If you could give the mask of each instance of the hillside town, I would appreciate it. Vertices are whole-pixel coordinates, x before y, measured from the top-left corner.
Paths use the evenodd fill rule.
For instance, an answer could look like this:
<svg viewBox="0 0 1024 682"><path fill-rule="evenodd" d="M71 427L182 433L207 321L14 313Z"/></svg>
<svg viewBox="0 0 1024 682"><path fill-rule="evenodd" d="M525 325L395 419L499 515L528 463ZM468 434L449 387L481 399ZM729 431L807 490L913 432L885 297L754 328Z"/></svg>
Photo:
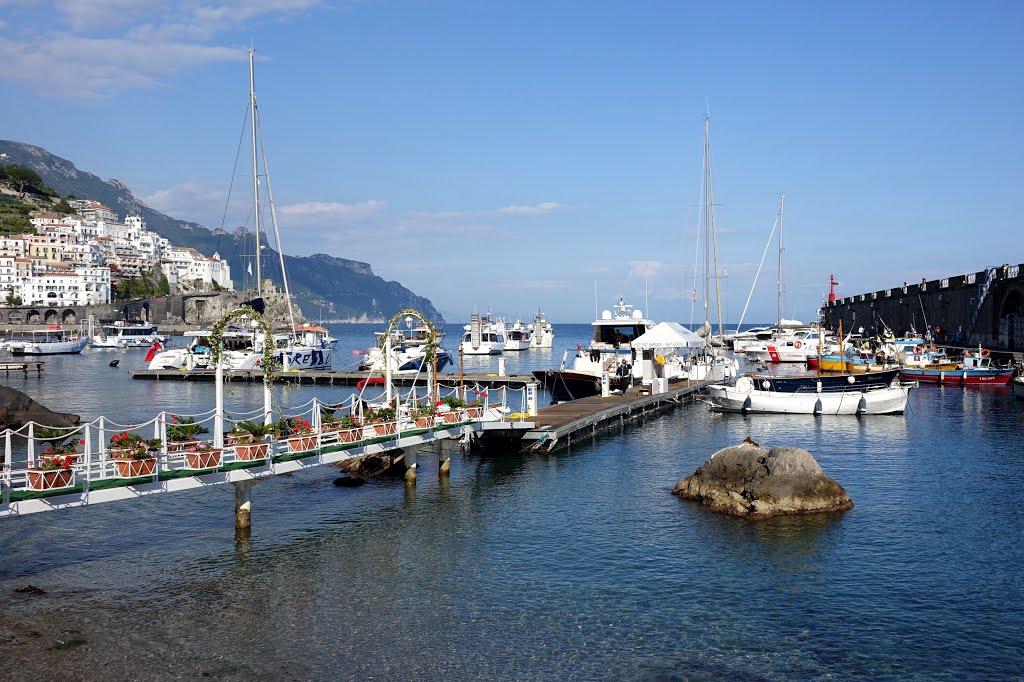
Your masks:
<svg viewBox="0 0 1024 682"><path fill-rule="evenodd" d="M54 307L102 304L111 303L120 283L160 272L166 280L166 293L212 290L233 290L229 264L216 253L209 257L192 248L171 245L167 239L146 229L145 221L138 215L127 215L123 222L113 210L97 201L86 199L70 199L66 202L75 213L66 214L38 211L29 214L29 221L36 233L0 234L0 305L12 306L23 305Z"/></svg>

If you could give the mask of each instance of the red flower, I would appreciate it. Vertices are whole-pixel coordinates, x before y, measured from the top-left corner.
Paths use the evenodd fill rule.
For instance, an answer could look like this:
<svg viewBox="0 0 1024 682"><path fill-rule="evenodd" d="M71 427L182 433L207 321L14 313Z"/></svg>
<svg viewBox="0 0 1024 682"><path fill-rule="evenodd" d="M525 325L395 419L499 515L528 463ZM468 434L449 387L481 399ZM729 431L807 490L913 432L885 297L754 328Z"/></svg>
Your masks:
<svg viewBox="0 0 1024 682"><path fill-rule="evenodd" d="M85 445L85 441L84 439L80 439L78 442L79 445Z"/></svg>

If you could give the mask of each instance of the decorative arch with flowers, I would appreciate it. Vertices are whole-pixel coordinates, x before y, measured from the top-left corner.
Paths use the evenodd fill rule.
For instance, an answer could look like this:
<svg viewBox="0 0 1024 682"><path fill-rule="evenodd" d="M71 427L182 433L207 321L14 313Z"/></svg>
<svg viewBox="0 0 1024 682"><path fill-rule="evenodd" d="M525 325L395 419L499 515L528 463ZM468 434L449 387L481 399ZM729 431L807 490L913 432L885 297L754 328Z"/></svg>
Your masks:
<svg viewBox="0 0 1024 682"><path fill-rule="evenodd" d="M248 305L244 305L228 313L217 322L211 331L210 339L211 347L211 356L215 366L220 360L223 349L223 336L229 325L234 321L240 318L247 317L256 321L264 336L264 340L261 363L262 367L264 385L270 388L273 384L276 374L277 364L274 354L274 346L272 332L270 325L264 316Z"/></svg>

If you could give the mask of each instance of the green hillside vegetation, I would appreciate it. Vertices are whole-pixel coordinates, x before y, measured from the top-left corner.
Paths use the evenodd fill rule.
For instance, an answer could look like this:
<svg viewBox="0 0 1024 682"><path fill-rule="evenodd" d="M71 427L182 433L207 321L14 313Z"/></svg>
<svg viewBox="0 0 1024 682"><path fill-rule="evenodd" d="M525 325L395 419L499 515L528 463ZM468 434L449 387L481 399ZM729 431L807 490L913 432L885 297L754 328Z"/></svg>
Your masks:
<svg viewBox="0 0 1024 682"><path fill-rule="evenodd" d="M28 222L31 211L42 210L63 214L69 214L74 212L65 198L60 198L57 192L45 184L36 172L24 167L12 164L0 165L0 235L18 234L22 233L35 234L37 230Z"/></svg>
<svg viewBox="0 0 1024 682"><path fill-rule="evenodd" d="M115 300L129 300L139 298L147 298L167 295L171 292L168 280L162 269L157 268L145 271L138 277L133 277L117 282L113 288L112 295Z"/></svg>

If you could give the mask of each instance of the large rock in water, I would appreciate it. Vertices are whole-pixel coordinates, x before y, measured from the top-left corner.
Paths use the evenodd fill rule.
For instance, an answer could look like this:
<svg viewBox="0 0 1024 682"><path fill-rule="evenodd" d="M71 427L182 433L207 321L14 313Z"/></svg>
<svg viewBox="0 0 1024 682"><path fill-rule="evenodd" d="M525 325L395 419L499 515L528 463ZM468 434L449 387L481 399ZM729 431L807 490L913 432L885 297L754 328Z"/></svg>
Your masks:
<svg viewBox="0 0 1024 682"><path fill-rule="evenodd" d="M0 429L16 429L31 421L48 426L70 426L78 424L80 420L79 415L67 413L54 412L36 402L26 394L9 387L0 385Z"/></svg>
<svg viewBox="0 0 1024 682"><path fill-rule="evenodd" d="M696 500L718 512L753 518L765 518L778 515L847 510L854 504L843 487L826 475L811 455L801 448L787 447L762 448L754 444L745 443L739 446L726 448L717 452L691 475L679 481L671 493L682 498Z"/></svg>

